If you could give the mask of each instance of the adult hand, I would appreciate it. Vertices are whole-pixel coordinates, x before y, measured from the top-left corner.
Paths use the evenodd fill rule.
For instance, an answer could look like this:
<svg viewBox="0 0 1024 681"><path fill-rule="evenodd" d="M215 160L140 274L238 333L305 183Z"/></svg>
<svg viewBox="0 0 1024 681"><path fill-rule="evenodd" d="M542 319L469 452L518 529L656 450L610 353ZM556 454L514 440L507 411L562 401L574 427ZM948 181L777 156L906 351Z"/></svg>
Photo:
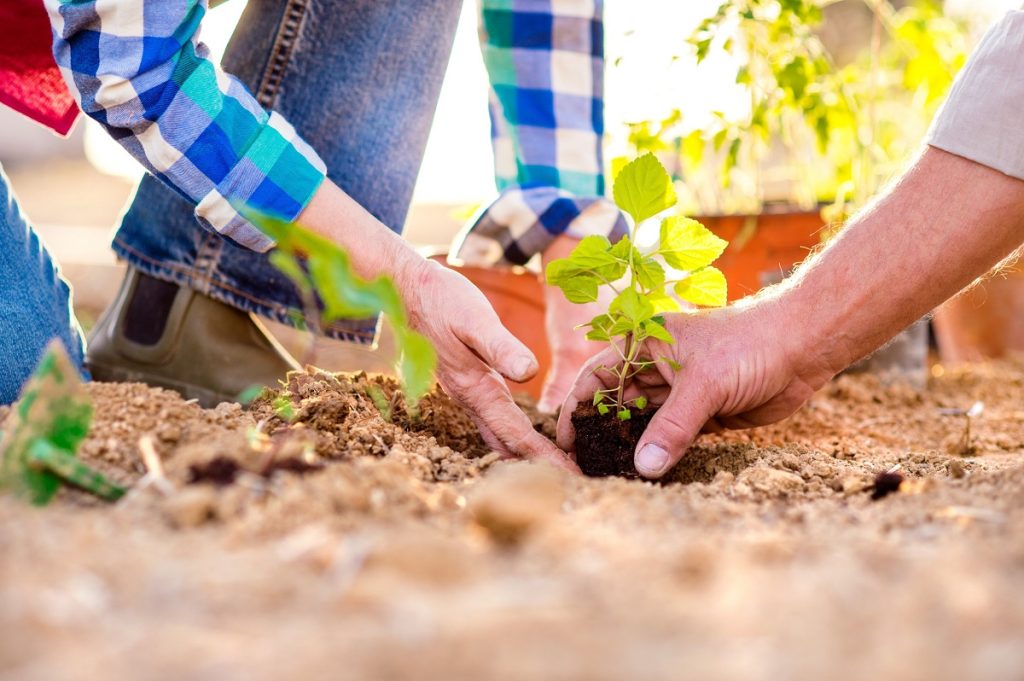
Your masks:
<svg viewBox="0 0 1024 681"><path fill-rule="evenodd" d="M666 316L666 326L677 342L671 345L655 340L646 341L641 355L645 359L672 358L680 367L677 372L662 360L651 370L637 375L627 386L626 399L645 394L650 403L660 407L637 446L634 464L643 476L657 479L675 465L700 433L770 424L790 415L835 373L824 361L814 362L811 350L804 348L801 354L785 339L796 336L770 299L750 305ZM614 367L623 360L614 348L607 348L583 366L564 405L558 423L558 445L572 453L575 436L570 416L579 402L591 400L596 389L611 387L616 380L600 367Z"/></svg>
<svg viewBox="0 0 1024 681"><path fill-rule="evenodd" d="M584 332L577 328L605 311L614 294L603 288L601 294L607 298L591 304L577 304L569 302L560 290L544 283L545 329L551 353L551 366L546 377L538 405L540 411L553 413L568 395L581 366L607 345L587 340ZM550 261L567 257L580 241L574 237L560 236L542 253L542 264L545 271Z"/></svg>
<svg viewBox="0 0 1024 681"><path fill-rule="evenodd" d="M438 357L437 378L443 389L467 410L480 430L487 444L499 452L546 460L555 465L576 472L580 470L555 445L534 430L529 419L515 404L502 376L518 381L527 380L537 372L537 363L531 352L505 329L482 293L461 275L419 255L400 237L374 218L328 179L322 185L297 221L337 243L350 254L355 272L367 280L382 275L390 277L399 290L412 327L424 335L434 344Z"/></svg>
<svg viewBox="0 0 1024 681"><path fill-rule="evenodd" d="M502 376L521 383L536 374L539 365L532 353L506 329L482 293L460 274L431 261L422 260L416 265L409 266L412 271L396 278L413 327L434 342L438 357L437 379L444 391L466 408L489 446L505 454L545 460L564 469L579 473L575 464L546 438L534 429L530 420L516 405Z"/></svg>

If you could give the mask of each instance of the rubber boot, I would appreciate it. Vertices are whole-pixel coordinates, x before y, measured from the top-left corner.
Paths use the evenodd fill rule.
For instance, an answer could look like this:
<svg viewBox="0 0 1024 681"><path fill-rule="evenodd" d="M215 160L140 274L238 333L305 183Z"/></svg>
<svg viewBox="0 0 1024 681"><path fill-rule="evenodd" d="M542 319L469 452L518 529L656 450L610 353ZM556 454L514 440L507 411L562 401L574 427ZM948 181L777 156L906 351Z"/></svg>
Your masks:
<svg viewBox="0 0 1024 681"><path fill-rule="evenodd" d="M86 364L94 380L141 383L175 390L187 399L196 399L203 407L211 407L225 401L238 401L240 395L254 386L276 387L289 371L300 369L299 365L269 334L263 325L252 315L176 284L153 278L129 267L116 299L103 314L88 339Z"/></svg>

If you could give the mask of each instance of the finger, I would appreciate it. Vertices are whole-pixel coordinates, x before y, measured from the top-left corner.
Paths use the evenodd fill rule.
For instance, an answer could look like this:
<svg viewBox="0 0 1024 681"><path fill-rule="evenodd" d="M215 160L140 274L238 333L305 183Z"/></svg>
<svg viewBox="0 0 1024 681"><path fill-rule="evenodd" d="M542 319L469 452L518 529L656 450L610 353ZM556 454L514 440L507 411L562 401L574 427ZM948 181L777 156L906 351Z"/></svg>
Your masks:
<svg viewBox="0 0 1024 681"><path fill-rule="evenodd" d="M556 427L556 442L561 449L570 453L574 451L575 432L571 422L571 417L579 403L591 400L597 390L610 387L614 384L614 379L610 373L600 368L614 366L617 361L621 361L616 351L611 347L592 357L581 369L563 404Z"/></svg>
<svg viewBox="0 0 1024 681"><path fill-rule="evenodd" d="M675 465L690 446L708 422L717 412L721 405L715 403L717 396L711 386L692 378L680 376L668 399L658 410L642 436L636 450L634 462L639 473L648 478L659 478Z"/></svg>
<svg viewBox="0 0 1024 681"><path fill-rule="evenodd" d="M512 396L504 382L496 372L489 370L479 375L472 389L464 392L462 400L474 416L486 429L481 431L489 445L498 451L529 459L543 460L567 471L579 474L579 469L572 460L549 440L535 430L529 418L514 402ZM491 442L489 438L497 442L497 446Z"/></svg>
<svg viewBox="0 0 1024 681"><path fill-rule="evenodd" d="M490 305L485 303L482 309L471 311L470 316L475 317L465 325L455 328L455 335L487 364L509 379L518 382L527 381L535 375L539 366L532 352L503 326L499 318Z"/></svg>

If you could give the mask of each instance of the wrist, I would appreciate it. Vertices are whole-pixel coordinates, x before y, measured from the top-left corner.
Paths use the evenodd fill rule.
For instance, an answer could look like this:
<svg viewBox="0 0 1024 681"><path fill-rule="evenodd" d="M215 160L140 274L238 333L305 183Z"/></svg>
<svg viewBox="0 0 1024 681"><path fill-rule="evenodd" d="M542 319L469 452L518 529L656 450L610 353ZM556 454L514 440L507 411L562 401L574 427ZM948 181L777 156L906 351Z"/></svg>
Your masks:
<svg viewBox="0 0 1024 681"><path fill-rule="evenodd" d="M789 367L790 372L816 390L859 358L853 356L850 343L842 329L833 323L827 312L823 312L823 301L811 297L811 288L796 286L790 288L781 286L757 302L757 307L774 321L773 326L777 331L775 338L765 340L776 345L781 356L779 360Z"/></svg>

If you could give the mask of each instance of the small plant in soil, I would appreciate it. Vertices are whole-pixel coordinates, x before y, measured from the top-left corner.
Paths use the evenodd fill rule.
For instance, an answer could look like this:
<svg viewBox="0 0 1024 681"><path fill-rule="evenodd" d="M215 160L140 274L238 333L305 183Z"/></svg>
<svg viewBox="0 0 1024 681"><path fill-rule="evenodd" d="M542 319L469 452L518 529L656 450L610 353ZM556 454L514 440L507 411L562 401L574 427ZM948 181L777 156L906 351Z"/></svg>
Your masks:
<svg viewBox="0 0 1024 681"><path fill-rule="evenodd" d="M297 317L315 333L321 322L330 322L344 318L352 319L371 318L382 313L392 327L399 354L396 367L410 409L415 409L416 402L432 388L437 360L435 350L428 339L409 327L407 313L397 290L391 280L383 275L367 282L353 272L348 255L334 243L293 223L243 208L242 211L258 228L276 241L277 245L270 257L271 262L296 285L306 308ZM274 404L283 420L292 420L291 412L283 413L284 405Z"/></svg>
<svg viewBox="0 0 1024 681"><path fill-rule="evenodd" d="M680 300L699 306L721 306L727 302L727 283L724 274L712 265L728 244L694 219L675 214L661 218L653 245L640 249L637 235L646 222L676 207L677 199L670 176L653 154L646 154L621 167L612 186L615 204L631 218L630 233L614 245L604 236L586 236L568 257L549 264L546 274L548 284L559 287L568 300L579 305L601 301L601 290L609 290L614 296L605 311L584 325L587 339L608 342L622 360L614 366L601 366L598 371L607 372L614 380L611 387L596 391L590 404L581 404L571 417L576 431L577 463L587 475L638 475L633 464L634 448L656 410L643 396L626 399L626 389L631 379L663 362L676 372L680 367L669 357L650 358L642 352L647 341L652 339L673 345L676 341L665 327L664 313L682 311Z"/></svg>

